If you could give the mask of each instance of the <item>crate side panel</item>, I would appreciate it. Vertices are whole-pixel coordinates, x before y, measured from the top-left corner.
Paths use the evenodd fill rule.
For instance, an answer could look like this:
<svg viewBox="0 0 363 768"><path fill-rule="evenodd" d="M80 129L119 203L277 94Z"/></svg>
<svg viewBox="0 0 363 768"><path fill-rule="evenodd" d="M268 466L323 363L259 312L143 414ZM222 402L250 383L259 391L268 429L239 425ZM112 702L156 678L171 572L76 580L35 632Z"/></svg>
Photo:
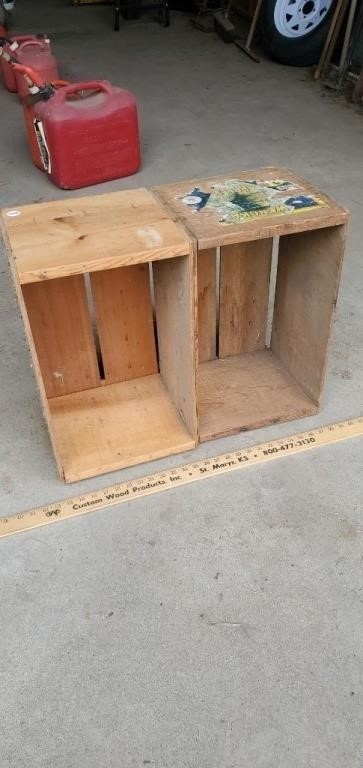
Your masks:
<svg viewBox="0 0 363 768"><path fill-rule="evenodd" d="M153 263L154 286L160 373L174 403L193 437L197 437L196 378L196 353L197 349L196 332L196 313L197 305L196 282L196 263L194 255Z"/></svg>
<svg viewBox="0 0 363 768"><path fill-rule="evenodd" d="M23 320L25 333L32 361L32 367L35 375L40 397L43 415L48 428L49 435L60 477L63 478L63 468L57 446L52 424L49 402L46 395L44 384L30 325L26 306L21 286L19 283L17 273L11 253L9 242L4 232L4 238L9 254L9 263L19 304L21 315Z"/></svg>
<svg viewBox="0 0 363 768"><path fill-rule="evenodd" d="M92 272L181 255L189 253L189 239L184 229L169 216L166 210L151 193L141 189L108 194L89 198L53 202L21 207L16 211L3 211L0 217L1 224L7 234L15 260L19 281L23 284L88 272Z"/></svg>
<svg viewBox="0 0 363 768"><path fill-rule="evenodd" d="M209 249L198 252L197 261L198 303L198 351L199 363L216 358L216 335L217 313L216 284L216 249Z"/></svg>
<svg viewBox="0 0 363 768"><path fill-rule="evenodd" d="M271 348L309 396L319 403L325 376L328 346L338 291L345 240L345 225L291 235L280 238L279 261L277 275L275 303L271 344Z"/></svg>
<svg viewBox="0 0 363 768"><path fill-rule="evenodd" d="M343 223L347 218L347 211L337 203L308 182L288 169L279 166L225 174L214 178L187 180L157 187L153 190L197 240L200 249L261 239ZM261 209L256 211L245 209L239 220L238 212L234 218L232 209L228 210L224 204L228 198L223 194L231 183L238 190L238 183L247 182L251 191L251 185L257 184L255 191L259 191L264 184L274 182L274 194L265 199ZM300 206L298 200L296 208L288 202L285 206L283 201L302 196L316 198L312 205ZM275 186L277 180L290 186L284 190Z"/></svg>

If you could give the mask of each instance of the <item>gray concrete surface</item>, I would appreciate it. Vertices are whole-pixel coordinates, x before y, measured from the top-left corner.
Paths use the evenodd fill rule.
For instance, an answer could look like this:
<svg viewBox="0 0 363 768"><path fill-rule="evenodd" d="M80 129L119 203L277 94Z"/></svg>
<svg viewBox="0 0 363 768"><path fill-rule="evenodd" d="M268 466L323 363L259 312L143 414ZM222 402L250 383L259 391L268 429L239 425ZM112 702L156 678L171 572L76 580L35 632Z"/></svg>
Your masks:
<svg viewBox="0 0 363 768"><path fill-rule="evenodd" d="M0 768L336 768L362 766L362 499L361 442L349 442L249 469L1 541L0 657ZM268 164L284 164L305 175L351 209L352 219L324 400L319 416L203 445L192 456L201 457L359 414L362 410L362 118L352 109L321 94L302 72L264 61L258 66L214 37L193 31L185 17L175 16L169 31L145 20L111 32L111 8L70 8L63 2L18 2L17 27L56 33L55 48L66 77L106 77L135 91L140 104L144 155L143 169L136 177L90 189L90 193ZM5 255L1 253L1 511L5 514L188 460L190 453L65 488L58 478L41 412ZM10 205L65 196L31 165L24 142L20 110L15 98L1 91L0 203Z"/></svg>

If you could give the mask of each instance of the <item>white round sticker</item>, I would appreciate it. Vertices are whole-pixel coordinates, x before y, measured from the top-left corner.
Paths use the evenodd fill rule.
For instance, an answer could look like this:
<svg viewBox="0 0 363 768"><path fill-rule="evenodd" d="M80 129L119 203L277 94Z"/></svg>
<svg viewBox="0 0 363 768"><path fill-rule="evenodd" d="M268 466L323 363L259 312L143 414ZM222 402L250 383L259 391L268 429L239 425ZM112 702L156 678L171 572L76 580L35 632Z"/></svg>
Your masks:
<svg viewBox="0 0 363 768"><path fill-rule="evenodd" d="M6 216L11 217L11 218L16 217L22 214L21 213L19 210L11 210L6 212Z"/></svg>
<svg viewBox="0 0 363 768"><path fill-rule="evenodd" d="M189 195L183 198L183 202L187 205L193 206L191 205L196 205L201 202L202 198L198 196L194 195Z"/></svg>

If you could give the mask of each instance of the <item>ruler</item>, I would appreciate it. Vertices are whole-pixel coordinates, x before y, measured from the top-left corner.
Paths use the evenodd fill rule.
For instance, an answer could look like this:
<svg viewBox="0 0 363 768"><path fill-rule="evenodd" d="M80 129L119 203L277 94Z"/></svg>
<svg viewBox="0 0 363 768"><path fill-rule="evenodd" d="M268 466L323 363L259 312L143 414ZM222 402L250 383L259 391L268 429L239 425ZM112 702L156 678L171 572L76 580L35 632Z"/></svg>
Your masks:
<svg viewBox="0 0 363 768"><path fill-rule="evenodd" d="M351 419L260 444L181 466L171 470L166 470L90 492L55 503L39 507L7 517L0 518L0 538L82 515L94 511L117 505L194 482L200 481L233 471L237 471L259 463L275 460L348 439L361 437L363 433L363 416Z"/></svg>

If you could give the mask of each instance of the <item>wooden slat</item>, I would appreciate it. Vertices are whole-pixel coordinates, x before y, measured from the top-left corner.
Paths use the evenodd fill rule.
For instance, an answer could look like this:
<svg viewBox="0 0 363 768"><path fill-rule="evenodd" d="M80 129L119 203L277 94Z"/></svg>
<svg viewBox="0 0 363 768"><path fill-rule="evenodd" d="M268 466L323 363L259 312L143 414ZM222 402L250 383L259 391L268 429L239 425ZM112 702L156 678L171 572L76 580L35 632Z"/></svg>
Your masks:
<svg viewBox="0 0 363 768"><path fill-rule="evenodd" d="M327 357L328 345L336 302L345 242L345 225L337 227L291 235L280 239L279 257L271 347L307 394L318 404L324 382Z"/></svg>
<svg viewBox="0 0 363 768"><path fill-rule="evenodd" d="M7 235L14 258L19 280L22 284L134 264L186 254L190 251L189 238L182 226L176 223L156 197L145 189L139 189L112 193L105 195L19 207L14 210L3 210L0 217L0 224Z"/></svg>
<svg viewBox="0 0 363 768"><path fill-rule="evenodd" d="M13 240L17 248L21 250L25 247L37 247L40 241L47 237L51 240L53 246L62 241L65 245L77 235L80 242L88 237L103 234L107 241L111 230L130 227L139 224L141 217L143 225L153 225L157 219L159 223L168 219L166 211L162 214L156 216L155 205L152 201L142 207L138 204L133 207L118 207L117 200L110 199L108 207L97 209L94 205L86 206L84 211L72 201L72 206L67 210L55 203L42 204L48 208L38 211L36 206L29 206L19 209L20 215L11 225Z"/></svg>
<svg viewBox="0 0 363 768"><path fill-rule="evenodd" d="M93 273L90 277L106 383L123 381L156 373L158 371L153 322L153 314L150 293L149 264L133 266Z"/></svg>
<svg viewBox="0 0 363 768"><path fill-rule="evenodd" d="M82 275L24 286L22 290L28 315L32 335L47 397L50 398L95 387L100 384L99 370L89 314L84 279Z"/></svg>
<svg viewBox="0 0 363 768"><path fill-rule="evenodd" d="M216 249L210 249L198 252L197 263L198 301L198 354L199 362L215 359L216 355L216 333L217 311L216 284Z"/></svg>
<svg viewBox="0 0 363 768"><path fill-rule="evenodd" d="M50 400L52 427L58 449L63 475L67 483L187 450L195 446L195 441L183 423L158 373L150 376L112 384Z"/></svg>
<svg viewBox="0 0 363 768"><path fill-rule="evenodd" d="M200 423L200 440L204 441L245 430L311 415L317 412L317 407L298 385L294 378L276 356L266 349L260 351L203 363L198 368L198 404Z"/></svg>
<svg viewBox="0 0 363 768"><path fill-rule="evenodd" d="M11 230L22 229L24 225L28 226L34 218L38 223L51 221L57 217L71 218L75 215L88 218L101 210L105 213L108 207L107 202L111 203L111 208L117 207L122 222L134 209L142 210L153 201L153 197L146 188L141 187L132 190L120 191L98 195L89 195L59 200L53 200L41 203L32 203L17 208L21 213L21 217L11 216ZM4 214L4 221L9 219Z"/></svg>
<svg viewBox="0 0 363 768"><path fill-rule="evenodd" d="M67 234L56 240L44 238L43 247L32 246L27 243L20 249L14 248L13 254L21 253L21 259L17 259L19 278L22 284L52 279L64 276L97 271L178 256L189 252L188 236L171 221L162 221L152 226L132 225L121 229L116 226L105 235L103 230L86 236L82 228L81 233Z"/></svg>
<svg viewBox="0 0 363 768"><path fill-rule="evenodd" d="M272 244L273 239L269 239L221 247L220 295L219 348L219 357L222 358L264 348L268 307L270 274L271 270Z"/></svg>
<svg viewBox="0 0 363 768"><path fill-rule="evenodd" d="M163 380L175 405L193 437L197 437L196 384L196 352L197 348L196 331L196 312L197 306L196 283L196 260L194 255L153 263L154 284L160 372Z"/></svg>

